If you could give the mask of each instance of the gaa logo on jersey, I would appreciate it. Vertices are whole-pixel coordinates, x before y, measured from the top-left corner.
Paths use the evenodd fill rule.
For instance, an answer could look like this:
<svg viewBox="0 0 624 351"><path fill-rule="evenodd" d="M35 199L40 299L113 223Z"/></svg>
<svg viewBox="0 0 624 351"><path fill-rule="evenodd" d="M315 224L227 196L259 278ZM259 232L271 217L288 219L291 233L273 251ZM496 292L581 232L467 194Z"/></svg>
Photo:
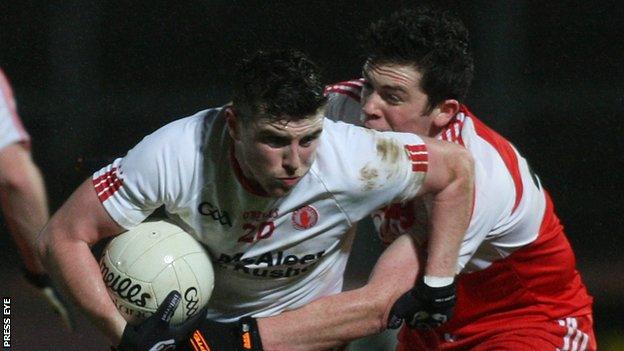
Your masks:
<svg viewBox="0 0 624 351"><path fill-rule="evenodd" d="M318 221L319 216L317 210L313 207L309 205L300 208L294 211L292 215L292 220L293 226L297 229L301 230L305 230L310 228L315 225Z"/></svg>

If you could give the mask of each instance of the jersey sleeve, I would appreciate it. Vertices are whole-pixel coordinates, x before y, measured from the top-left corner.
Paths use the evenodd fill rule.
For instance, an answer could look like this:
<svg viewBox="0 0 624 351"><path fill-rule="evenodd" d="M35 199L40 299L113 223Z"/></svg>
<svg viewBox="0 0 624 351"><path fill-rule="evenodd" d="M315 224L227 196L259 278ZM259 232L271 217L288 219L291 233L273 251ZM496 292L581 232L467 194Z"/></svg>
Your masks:
<svg viewBox="0 0 624 351"><path fill-rule="evenodd" d="M0 149L17 142L24 142L27 147L29 146L30 137L24 128L17 112L17 108L13 93L9 83L2 70L0 70Z"/></svg>
<svg viewBox="0 0 624 351"><path fill-rule="evenodd" d="M147 136L122 158L118 158L111 164L94 173L92 180L98 197L106 210L117 223L127 229L131 228L140 223L157 208L164 205L168 212L172 212L186 202L185 198L194 181L194 170L197 162L193 134L198 133L194 129L194 123L190 123L188 118L172 123Z"/></svg>
<svg viewBox="0 0 624 351"><path fill-rule="evenodd" d="M362 125L363 123L361 106L360 104L363 85L363 79L358 79L332 84L334 85L328 85L325 89L325 95L327 96L326 115L329 118L335 121L341 121L357 125Z"/></svg>
<svg viewBox="0 0 624 351"><path fill-rule="evenodd" d="M321 150L323 158L319 162L321 176L325 178L328 188L335 196L348 219L354 223L375 210L392 203L404 201L413 198L421 188L427 170L428 156L426 145L421 138L413 134L389 132L379 132L339 122L326 121L327 127Z"/></svg>

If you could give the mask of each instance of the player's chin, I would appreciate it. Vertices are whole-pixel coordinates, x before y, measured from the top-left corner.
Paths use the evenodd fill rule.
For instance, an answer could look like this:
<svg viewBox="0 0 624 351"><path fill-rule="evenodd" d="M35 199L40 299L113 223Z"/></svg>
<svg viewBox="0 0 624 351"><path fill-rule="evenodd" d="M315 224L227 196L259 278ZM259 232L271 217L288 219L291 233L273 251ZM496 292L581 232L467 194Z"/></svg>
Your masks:
<svg viewBox="0 0 624 351"><path fill-rule="evenodd" d="M287 195L294 187L294 185L280 184L274 184L266 190L267 194L271 197L283 197Z"/></svg>

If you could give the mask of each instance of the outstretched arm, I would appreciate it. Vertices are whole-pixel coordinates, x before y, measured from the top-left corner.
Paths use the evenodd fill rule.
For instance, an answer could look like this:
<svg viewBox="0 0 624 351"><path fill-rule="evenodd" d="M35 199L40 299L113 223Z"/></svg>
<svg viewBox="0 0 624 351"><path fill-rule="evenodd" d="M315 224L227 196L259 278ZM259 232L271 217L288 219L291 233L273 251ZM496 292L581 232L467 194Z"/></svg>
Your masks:
<svg viewBox="0 0 624 351"><path fill-rule="evenodd" d="M423 138L427 144L429 160L428 171L420 194L428 194L432 197L428 234L427 259L424 269L424 275L432 277L454 277L457 269L457 262L460 246L470 222L474 193L474 163L472 157L466 149L457 145L428 138Z"/></svg>
<svg viewBox="0 0 624 351"><path fill-rule="evenodd" d="M391 306L398 297L413 286L419 269L417 250L411 238L405 235L400 237L384 251L374 268L369 281L364 287L319 299L299 309L287 312L271 317L257 319L264 351L283 350L325 350L342 345L351 340L378 333L386 329L386 323Z"/></svg>

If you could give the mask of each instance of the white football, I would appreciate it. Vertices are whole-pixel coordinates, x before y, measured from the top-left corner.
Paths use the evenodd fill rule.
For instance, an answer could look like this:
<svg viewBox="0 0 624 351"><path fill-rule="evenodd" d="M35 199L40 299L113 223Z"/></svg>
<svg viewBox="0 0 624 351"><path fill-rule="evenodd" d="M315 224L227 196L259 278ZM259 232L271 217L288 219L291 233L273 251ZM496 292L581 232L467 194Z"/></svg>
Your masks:
<svg viewBox="0 0 624 351"><path fill-rule="evenodd" d="M111 240L104 249L100 262L101 273L109 295L120 312L129 323L136 324L153 314L171 290L178 290L183 297L171 320L171 324L180 324L196 313L208 303L214 286L214 274L212 264L209 256L200 243L178 226L166 221L145 222Z"/></svg>

